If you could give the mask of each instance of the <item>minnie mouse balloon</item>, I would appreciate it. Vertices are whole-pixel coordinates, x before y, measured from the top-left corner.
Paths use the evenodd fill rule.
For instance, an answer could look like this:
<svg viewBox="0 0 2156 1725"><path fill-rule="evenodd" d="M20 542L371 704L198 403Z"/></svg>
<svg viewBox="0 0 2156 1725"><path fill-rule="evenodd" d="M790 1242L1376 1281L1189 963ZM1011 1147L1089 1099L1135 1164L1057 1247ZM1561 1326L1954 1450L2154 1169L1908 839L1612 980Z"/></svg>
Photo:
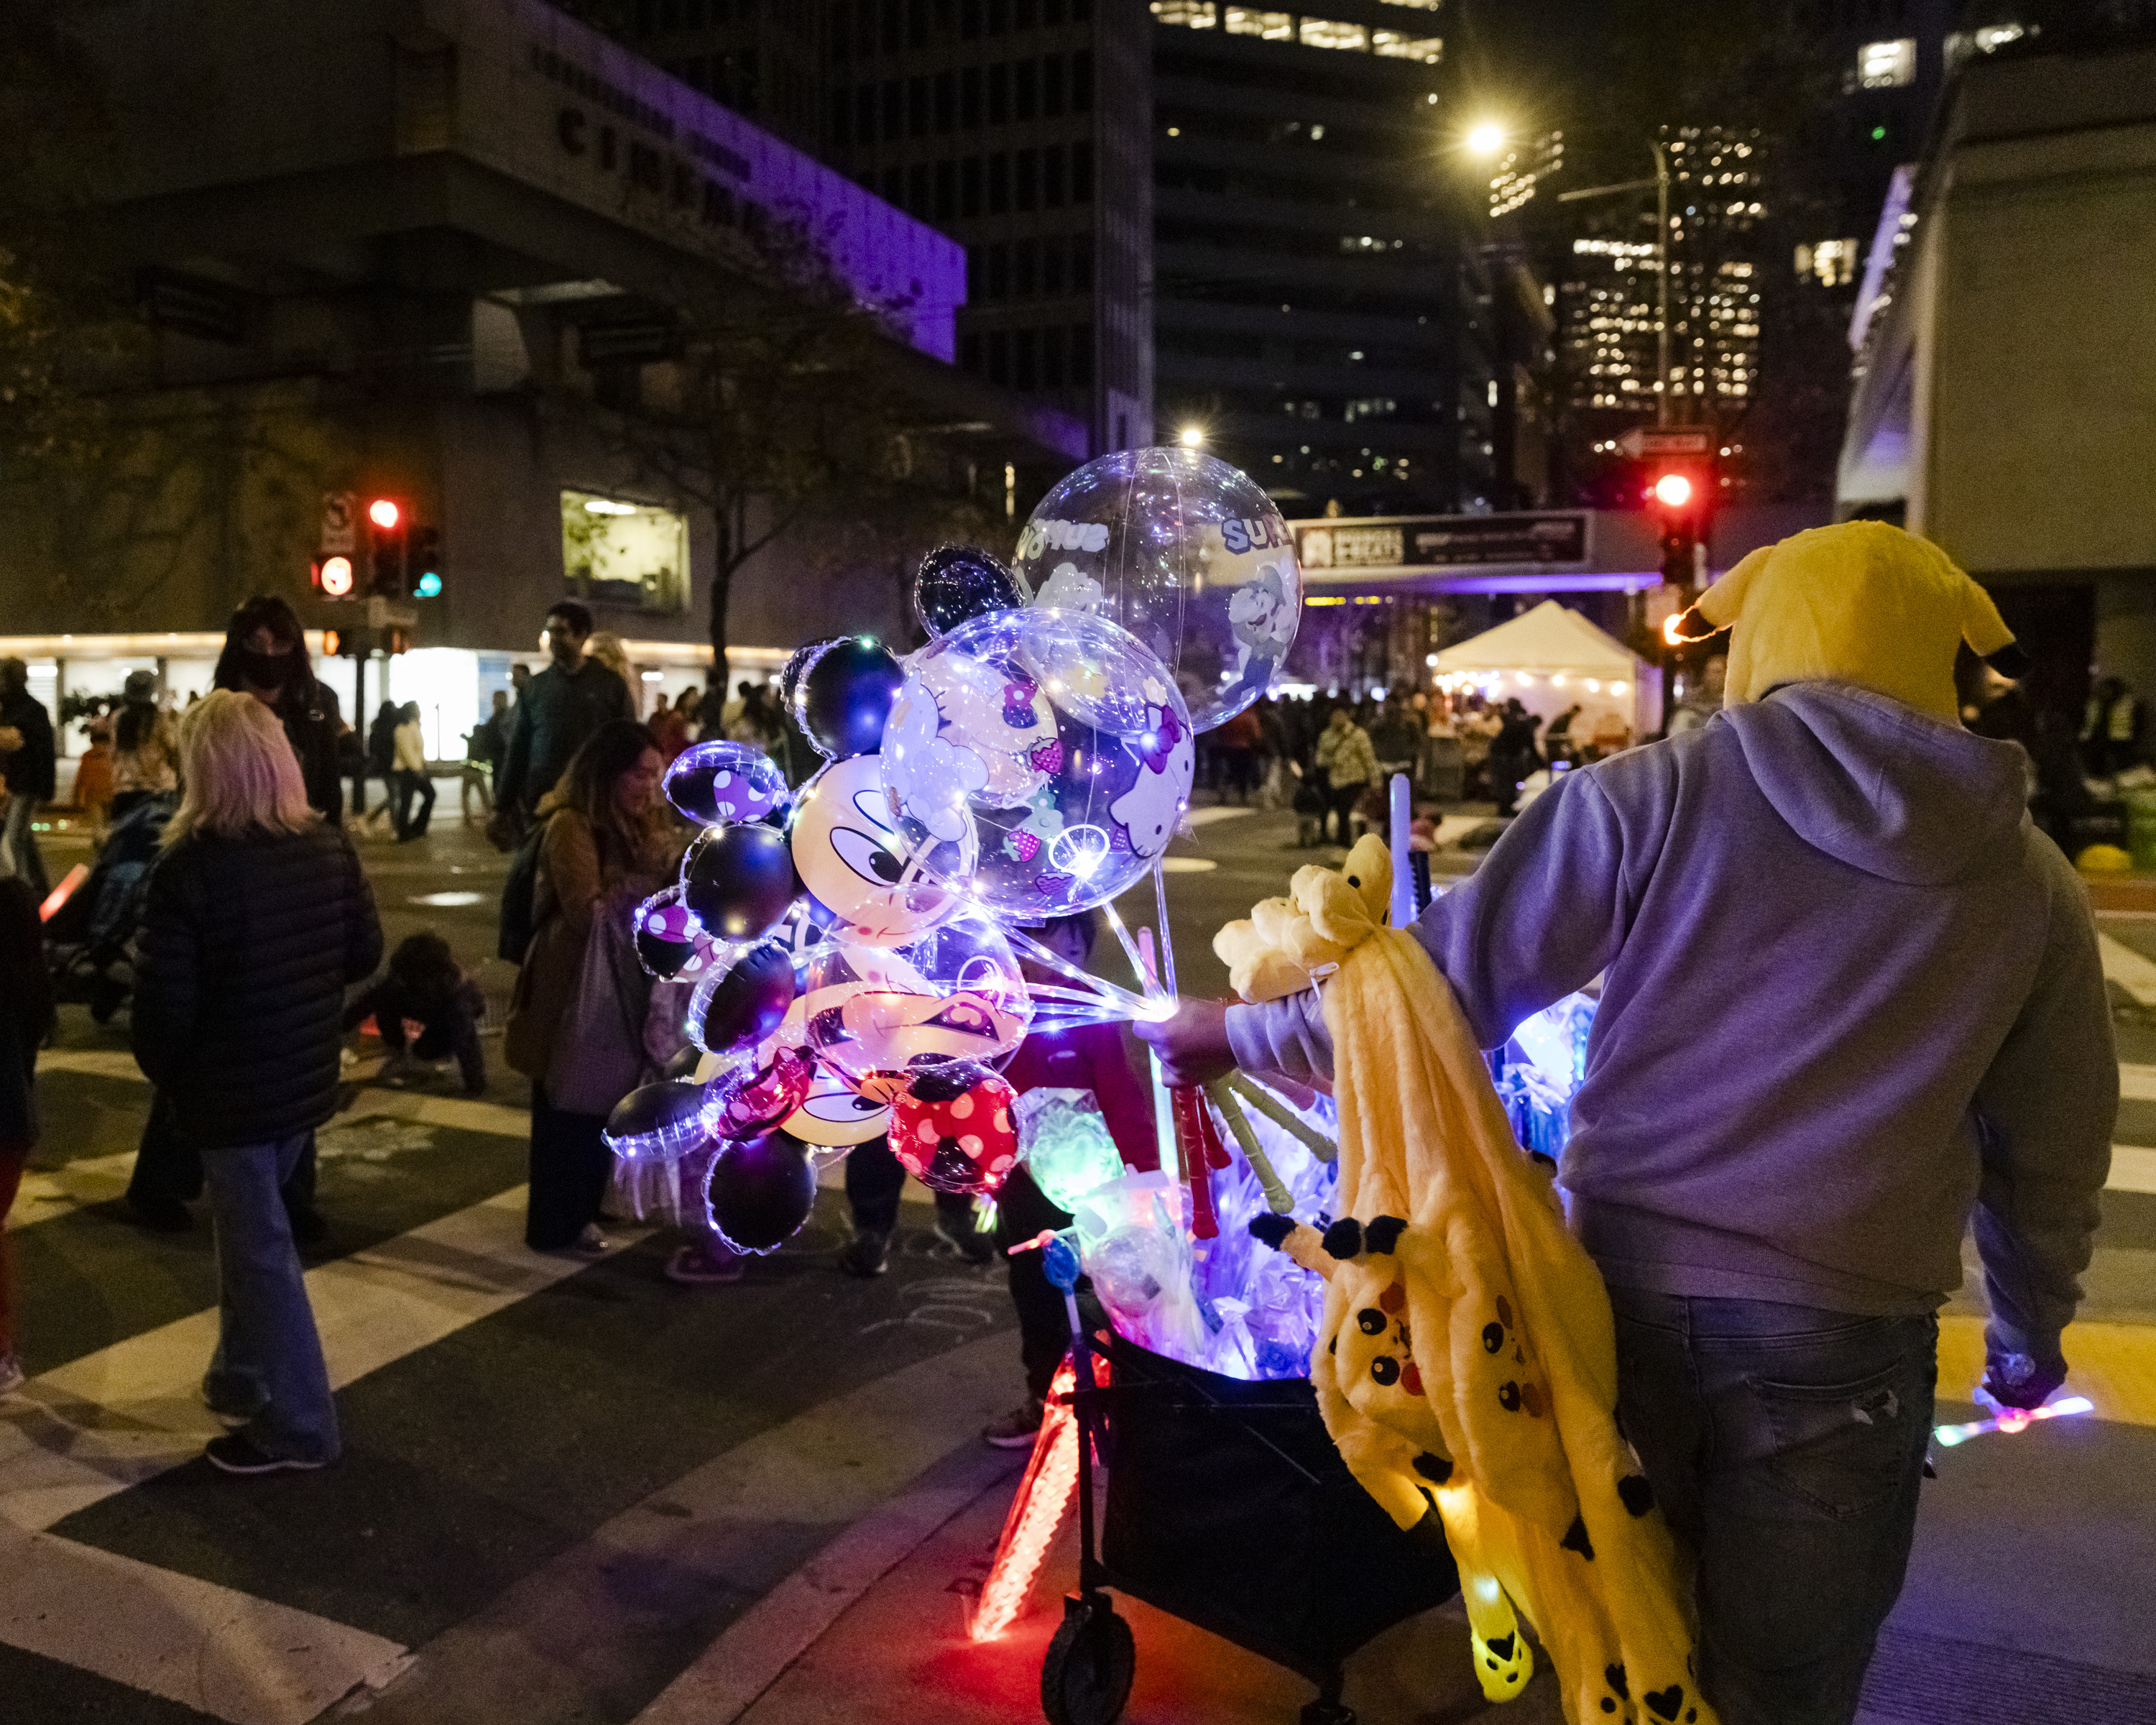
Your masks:
<svg viewBox="0 0 2156 1725"><path fill-rule="evenodd" d="M707 1138L703 1088L691 1081L664 1080L639 1087L622 1100L610 1113L602 1137L610 1150L624 1159L678 1160Z"/></svg>
<svg viewBox="0 0 2156 1725"><path fill-rule="evenodd" d="M711 1163L707 1193L711 1224L729 1245L744 1253L763 1254L774 1250L799 1229L813 1207L816 1189L815 1175L802 1145L775 1130L742 1142L726 1143Z"/></svg>
<svg viewBox="0 0 2156 1725"><path fill-rule="evenodd" d="M736 942L755 941L777 925L793 901L798 887L787 838L773 828L759 824L731 824L706 834L683 859L683 900L707 934L718 940Z"/></svg>
<svg viewBox="0 0 2156 1725"><path fill-rule="evenodd" d="M1011 570L986 552L970 546L947 544L932 550L923 558L914 579L913 603L917 617L931 638L938 638L962 624L988 612L1014 608L1025 602Z"/></svg>
<svg viewBox="0 0 2156 1725"><path fill-rule="evenodd" d="M879 747L892 702L904 676L897 658L871 638L844 638L830 643L807 663L794 694L797 721L813 744L829 758L841 759L873 752Z"/></svg>
<svg viewBox="0 0 2156 1725"><path fill-rule="evenodd" d="M686 819L701 826L757 820L784 806L789 794L785 776L777 763L761 751L746 743L715 740L694 744L676 757L665 771L661 787L671 804Z"/></svg>
<svg viewBox="0 0 2156 1725"><path fill-rule="evenodd" d="M802 1142L821 1148L845 1149L886 1133L891 1114L887 1101L863 1096L840 1075L819 1064L799 1106L781 1123L783 1131Z"/></svg>
<svg viewBox="0 0 2156 1725"><path fill-rule="evenodd" d="M1294 638L1302 599L1296 547L1280 511L1255 480L1215 458L1184 447L1118 451L1070 474L1045 496L1021 533L1014 572L1031 588L1034 605L1086 610L1115 622L1140 639L1168 668L1186 700L1192 725L1202 732L1224 722L1265 694Z"/></svg>
<svg viewBox="0 0 2156 1725"><path fill-rule="evenodd" d="M707 1082L704 1091L706 1119L711 1134L731 1141L751 1137L778 1125L803 1105L816 1073L814 1058L802 1050L774 1040L732 1060Z"/></svg>
<svg viewBox="0 0 2156 1725"><path fill-rule="evenodd" d="M699 983L690 1002L687 1028L692 1041L708 1052L721 1053L772 1037L783 1025L795 996L795 973L791 953L781 941L767 938L751 947L723 971L715 966Z"/></svg>
<svg viewBox="0 0 2156 1725"><path fill-rule="evenodd" d="M1086 613L1029 608L976 618L914 656L887 732L880 768L897 833L894 843L914 868L993 914L1025 922L1082 911L1114 898L1152 869L1183 819L1193 778L1194 746L1188 711L1161 662L1122 629Z"/></svg>
<svg viewBox="0 0 2156 1725"><path fill-rule="evenodd" d="M836 942L812 961L803 1003L808 1042L822 1062L871 1099L888 1102L913 1072L948 1062L995 1060L1015 1050L1031 1021L1032 1003L1009 939L986 917L968 916L936 928L902 947L880 947Z"/></svg>
<svg viewBox="0 0 2156 1725"><path fill-rule="evenodd" d="M963 1060L920 1072L893 1101L889 1142L895 1158L922 1183L937 1192L992 1196L1004 1183L1018 1157L1018 1137L1011 1111L1016 1096L1009 1082L990 1067Z"/></svg>
<svg viewBox="0 0 2156 1725"><path fill-rule="evenodd" d="M865 755L825 766L802 788L792 820L791 845L794 868L826 922L843 938L859 943L888 944L908 941L963 909L963 896L928 875L901 848L877 756Z"/></svg>

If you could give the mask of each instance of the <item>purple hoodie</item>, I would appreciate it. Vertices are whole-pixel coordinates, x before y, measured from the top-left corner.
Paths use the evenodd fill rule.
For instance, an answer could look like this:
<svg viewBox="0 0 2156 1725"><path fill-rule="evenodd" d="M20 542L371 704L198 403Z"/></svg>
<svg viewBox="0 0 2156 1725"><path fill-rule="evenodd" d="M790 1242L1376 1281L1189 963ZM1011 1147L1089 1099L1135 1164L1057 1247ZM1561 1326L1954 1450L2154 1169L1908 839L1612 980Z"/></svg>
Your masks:
<svg viewBox="0 0 2156 1725"><path fill-rule="evenodd" d="M1562 1173L1577 1231L1613 1285L1685 1295L1767 1300L1856 1313L1925 1313L1961 1285L1959 1245L1973 1203L1993 1314L1991 1349L2054 1362L2089 1255L2117 1105L2117 1064L2092 919L2074 870L2026 817L2020 752L1855 685L1808 681L1724 711L1701 729L1576 772L1529 806L1471 878L1432 905L1415 928L1485 1047L1500 1045L1522 1018L1604 975ZM1314 993L1228 1014L1238 1062L1299 1077L1330 1071L1330 1046Z"/></svg>

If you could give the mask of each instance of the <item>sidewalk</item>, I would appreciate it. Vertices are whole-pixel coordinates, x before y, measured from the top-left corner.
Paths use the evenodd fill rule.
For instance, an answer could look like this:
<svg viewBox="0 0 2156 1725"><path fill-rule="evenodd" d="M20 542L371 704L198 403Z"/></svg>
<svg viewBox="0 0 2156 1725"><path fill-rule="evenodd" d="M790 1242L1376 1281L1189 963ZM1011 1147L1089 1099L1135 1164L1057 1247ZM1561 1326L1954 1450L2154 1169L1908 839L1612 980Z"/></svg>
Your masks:
<svg viewBox="0 0 2156 1725"><path fill-rule="evenodd" d="M1939 1451L1939 1479L1928 1483L1908 1582L1873 1666L1861 1721L1934 1725L2059 1725L2156 1719L2156 1649L2146 1579L2156 1571L2156 1381L2134 1380L2113 1418L2064 1420ZM637 1725L1002 1725L1040 1718L1040 1664L1077 1568L1075 1530L1067 1517L1024 1613L1001 1641L977 1646L965 1639L965 1604L988 1563L1014 1486L1018 1461L971 1445L955 1450L848 1532L732 1627L640 1715ZM1133 1725L1287 1725L1313 1696L1312 1687L1281 1668L1135 1602L1117 1599L1137 1640L1137 1679L1123 1717ZM1351 1661L1345 1698L1364 1725L1433 1725L1481 1720L1555 1725L1562 1712L1547 1671L1514 1703L1484 1703L1468 1661L1465 1622L1450 1606L1399 1625ZM1943 1369L1942 1393L1967 1396L1967 1361L1950 1358ZM1975 1417L1967 1400L1941 1400L1941 1424Z"/></svg>

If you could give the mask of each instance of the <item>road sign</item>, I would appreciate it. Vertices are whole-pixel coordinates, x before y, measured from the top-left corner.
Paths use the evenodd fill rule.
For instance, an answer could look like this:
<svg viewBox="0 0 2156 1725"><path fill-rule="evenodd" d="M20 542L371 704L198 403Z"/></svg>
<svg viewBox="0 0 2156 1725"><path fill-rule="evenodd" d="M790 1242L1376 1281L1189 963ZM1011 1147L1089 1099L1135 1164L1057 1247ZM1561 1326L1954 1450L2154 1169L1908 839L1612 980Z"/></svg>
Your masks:
<svg viewBox="0 0 2156 1725"><path fill-rule="evenodd" d="M1587 516L1575 511L1451 516L1415 516L1343 521L1321 519L1294 524L1298 559L1306 571L1348 571L1383 567L1420 569L1517 564L1573 564L1587 557Z"/></svg>
<svg viewBox="0 0 2156 1725"><path fill-rule="evenodd" d="M1654 429L1636 427L1622 434L1615 442L1619 453L1630 458L1686 456L1704 457L1712 452L1712 434L1706 429Z"/></svg>
<svg viewBox="0 0 2156 1725"><path fill-rule="evenodd" d="M352 491L327 492L323 495L320 550L324 553L351 553L357 550L357 498Z"/></svg>

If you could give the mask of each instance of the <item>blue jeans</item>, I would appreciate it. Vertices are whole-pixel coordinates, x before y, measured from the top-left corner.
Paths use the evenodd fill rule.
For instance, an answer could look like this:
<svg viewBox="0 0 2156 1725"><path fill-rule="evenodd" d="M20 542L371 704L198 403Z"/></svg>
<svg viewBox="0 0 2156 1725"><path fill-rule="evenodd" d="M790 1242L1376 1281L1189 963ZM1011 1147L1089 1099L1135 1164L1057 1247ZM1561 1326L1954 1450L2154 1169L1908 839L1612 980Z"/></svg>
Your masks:
<svg viewBox="0 0 2156 1725"><path fill-rule="evenodd" d="M213 1215L220 1287L220 1336L203 1389L210 1406L222 1414L249 1416L244 1435L270 1455L309 1461L333 1461L341 1451L340 1431L327 1373L280 1190L298 1167L313 1135L304 1132L276 1142L203 1150L201 1158Z"/></svg>
<svg viewBox="0 0 2156 1725"><path fill-rule="evenodd" d="M1928 1317L1866 1317L1768 1302L1686 1297L1613 1287L1619 1354L1620 1420L1665 1512L1696 1557L1701 1686L1727 1725L1846 1725L1854 1717L1878 1630L1903 1584L1931 1425L1936 1374L1937 1319Z"/></svg>

